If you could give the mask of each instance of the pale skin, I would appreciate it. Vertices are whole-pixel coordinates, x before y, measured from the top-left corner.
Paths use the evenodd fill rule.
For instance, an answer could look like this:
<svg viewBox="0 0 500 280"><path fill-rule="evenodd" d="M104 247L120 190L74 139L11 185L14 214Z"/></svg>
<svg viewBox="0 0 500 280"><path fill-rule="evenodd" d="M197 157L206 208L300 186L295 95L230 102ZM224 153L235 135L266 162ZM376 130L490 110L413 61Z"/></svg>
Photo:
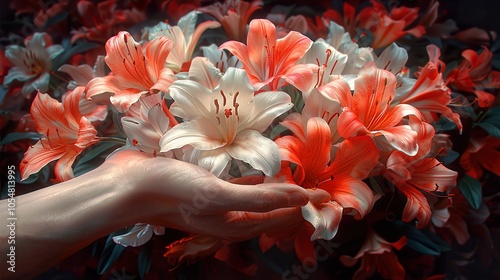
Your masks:
<svg viewBox="0 0 500 280"><path fill-rule="evenodd" d="M139 223L145 223L184 230L193 233L208 235L227 240L236 241L248 239L277 228L291 227L301 219L300 208L309 201L321 202L330 200L329 194L321 190L305 190L297 186L289 184L271 183L261 184L262 178L254 177L234 182L227 182L219 179L203 169L191 164L172 159L162 158L151 158L137 151L120 151L95 170L70 180L30 193L16 197L16 223L15 248L16 262L15 273L8 271L9 264L5 261L1 261L2 279L29 279L35 277L67 257L98 239L120 229ZM0 234L1 253L5 257L11 246L7 243L9 232L3 229ZM7 201L3 199L0 203L0 220L7 221ZM206 194L207 199L200 203L193 200L196 194ZM186 212L186 208L179 205L196 210ZM246 186L241 183L256 185Z"/></svg>

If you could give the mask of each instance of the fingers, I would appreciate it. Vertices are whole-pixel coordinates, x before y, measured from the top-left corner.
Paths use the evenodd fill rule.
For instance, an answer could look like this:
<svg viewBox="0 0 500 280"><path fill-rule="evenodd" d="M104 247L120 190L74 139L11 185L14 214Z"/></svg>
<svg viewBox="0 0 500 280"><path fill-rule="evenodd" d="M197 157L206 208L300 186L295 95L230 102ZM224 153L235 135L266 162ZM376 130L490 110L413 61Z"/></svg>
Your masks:
<svg viewBox="0 0 500 280"><path fill-rule="evenodd" d="M264 181L264 176L260 175L249 175L251 176L247 176L236 178L230 180L228 181L234 184L247 185L251 185L262 184Z"/></svg>
<svg viewBox="0 0 500 280"><path fill-rule="evenodd" d="M294 208L280 209L265 213L255 213L238 211L229 213L228 218L226 222L231 229L224 232L224 238L231 241L241 241L256 237L268 231L278 228L281 230L288 232L295 232L297 228L302 222L300 208L296 207Z"/></svg>
<svg viewBox="0 0 500 280"><path fill-rule="evenodd" d="M301 215L300 208L296 207L294 208L285 208L263 213L256 213L241 211L234 211L228 212L224 215L214 215L202 217L193 217L190 223L186 224L180 221L179 229L200 234L208 235L235 242L249 239L255 237L276 227L289 232L294 232L299 225L304 221Z"/></svg>
<svg viewBox="0 0 500 280"><path fill-rule="evenodd" d="M296 192L305 196L305 205L308 200L319 203L329 201L331 196L326 191L318 189L314 190L306 190L294 185L282 184L265 184L267 185L249 186L241 191L237 186L238 193L234 194L234 189L229 193L237 199L228 198L229 194L222 195L223 191L218 192L217 197L226 197L227 204L221 205L210 203L203 209L197 209L190 207L183 208L178 215L171 215L169 222L170 227L197 233L209 235L233 241L240 241L254 237L266 232L283 234L293 232L304 223L300 207L289 207L291 199L288 192ZM251 199L259 199L267 203L256 203ZM227 208L232 210L222 211ZM216 207L220 210L215 211Z"/></svg>
<svg viewBox="0 0 500 280"><path fill-rule="evenodd" d="M320 189L307 189L307 194L308 192L310 202L314 204L318 204L327 202L331 200L331 196L327 191Z"/></svg>
<svg viewBox="0 0 500 280"><path fill-rule="evenodd" d="M217 210L224 211L238 211L261 212L265 212L285 207L304 206L309 200L309 195L307 191L298 186L290 184L274 184L265 184L246 186L228 184L221 189L215 203L219 203L220 208Z"/></svg>
<svg viewBox="0 0 500 280"><path fill-rule="evenodd" d="M296 185L283 183L265 183L267 184L252 185L246 186L231 184L226 184L218 190L217 194L211 200L210 209L206 209L210 214L219 211L238 211L261 212L266 212L281 208L290 207L302 206L311 200L314 203L326 202L330 200L330 194L323 190L318 189L314 190L307 190Z"/></svg>

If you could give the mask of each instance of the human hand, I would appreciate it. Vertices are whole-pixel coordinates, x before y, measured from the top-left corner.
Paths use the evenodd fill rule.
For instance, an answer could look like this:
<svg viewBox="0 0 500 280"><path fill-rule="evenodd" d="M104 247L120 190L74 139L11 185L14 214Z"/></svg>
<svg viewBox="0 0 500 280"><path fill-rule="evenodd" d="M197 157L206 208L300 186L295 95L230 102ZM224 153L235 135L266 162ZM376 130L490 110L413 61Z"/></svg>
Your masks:
<svg viewBox="0 0 500 280"><path fill-rule="evenodd" d="M119 174L124 174L124 186L131 187L129 198L135 201L133 206L125 205L131 216L137 217L137 223L145 223L179 229L194 233L207 235L233 241L239 241L251 238L273 229L290 227L302 218L299 206L303 206L310 200L323 202L330 200L330 195L322 190L306 190L296 185L280 183L263 183L263 177L255 176L240 178L230 182L219 179L204 169L195 165L170 158L152 157L140 152L131 150L122 150L113 155L103 164L103 168L120 168Z"/></svg>

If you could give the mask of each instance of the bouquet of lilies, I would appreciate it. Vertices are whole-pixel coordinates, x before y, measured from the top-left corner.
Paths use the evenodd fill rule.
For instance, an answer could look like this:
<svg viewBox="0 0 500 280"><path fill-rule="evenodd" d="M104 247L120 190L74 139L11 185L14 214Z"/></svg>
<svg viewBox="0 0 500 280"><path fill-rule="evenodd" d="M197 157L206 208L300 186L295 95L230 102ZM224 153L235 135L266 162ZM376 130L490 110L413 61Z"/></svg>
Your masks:
<svg viewBox="0 0 500 280"><path fill-rule="evenodd" d="M500 111L496 94L500 86L500 72L494 70L495 56L488 46L493 44L496 35L482 30L458 30L453 22L442 20L438 1L422 1L416 7L392 6L382 1L346 1L339 11L322 2L319 14L303 6L279 6L257 0L204 3L179 1L104 1L56 1L44 7L11 1L18 20L30 18L31 33L4 37L5 48L0 50L1 67L2 153L13 155L19 162L20 184L53 183L68 180L95 168L115 149L134 149L153 157L168 157L198 165L224 180L254 175L265 176L264 181L293 183L307 189L321 188L331 195L330 202L310 203L301 208L303 219L293 228L258 237L258 253L275 272L287 279L286 269L295 263L330 271L325 265L325 253L344 277L369 278L376 274L384 278L402 279L423 272L410 265L416 255L429 257L425 263L432 263L446 255L456 263L452 268L428 270L425 276L463 273L476 254L492 253L493 235L486 224L492 208L498 209L498 180L500 173ZM248 274L257 273L230 262L240 245L205 236L188 236L167 246L165 257L174 262L210 256ZM108 246L128 246L140 248L162 236L166 229L155 225L139 224L114 236ZM286 263L273 261L270 257L288 253L294 258ZM151 8L162 11L162 18L155 22L148 18ZM474 231L481 236L478 241L470 237Z"/></svg>

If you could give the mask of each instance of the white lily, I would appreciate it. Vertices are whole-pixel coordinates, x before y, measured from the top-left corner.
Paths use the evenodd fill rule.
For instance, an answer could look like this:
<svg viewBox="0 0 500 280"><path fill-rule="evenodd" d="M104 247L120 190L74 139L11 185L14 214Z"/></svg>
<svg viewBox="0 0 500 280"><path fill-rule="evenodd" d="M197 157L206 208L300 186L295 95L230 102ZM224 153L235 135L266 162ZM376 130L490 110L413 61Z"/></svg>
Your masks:
<svg viewBox="0 0 500 280"><path fill-rule="evenodd" d="M160 150L159 142L162 136L166 133L169 128L170 123L169 119L162 110L162 99L160 93L155 94L144 97L139 100L140 104L140 113L138 117L126 116L121 119L122 126L128 138L131 142L133 146L140 150L153 156L157 156ZM168 157L171 155L164 155Z"/></svg>
<svg viewBox="0 0 500 280"><path fill-rule="evenodd" d="M223 49L219 49L214 43L209 46L201 47L202 52L204 57L208 58L220 71L224 73L230 67L241 68L244 66L239 59L235 56L231 56L229 57Z"/></svg>
<svg viewBox="0 0 500 280"><path fill-rule="evenodd" d="M4 86L8 86L16 80L24 83L22 90L22 94L26 96L38 90L42 92L47 92L50 78L50 72L52 65L52 59L64 50L61 45L50 45L49 37L44 33L35 33L31 38L25 42L26 47L22 47L17 45L11 45L7 46L5 54L6 56L15 66L9 70L8 74L4 80Z"/></svg>
<svg viewBox="0 0 500 280"><path fill-rule="evenodd" d="M342 74L358 74L362 67L369 62L374 60L373 55L373 51L370 47L363 48L365 47L360 48L355 42L353 42L349 34L343 27L332 21L330 21L329 29L329 33L326 42L330 44L334 48L340 52L344 54L348 55L348 60L345 66Z"/></svg>
<svg viewBox="0 0 500 280"><path fill-rule="evenodd" d="M385 49L381 54L375 61L377 68L386 70L392 72L395 76L403 72L406 63L408 59L408 55L407 51L403 48L399 47L396 43L392 43L392 44L385 48Z"/></svg>
<svg viewBox="0 0 500 280"><path fill-rule="evenodd" d="M298 63L313 64L316 66L314 70L314 79L310 80L308 85L302 92L305 101L314 88L319 88L328 83L331 75L341 75L348 60L348 56L338 51L327 43L322 39L318 39L313 43L311 47Z"/></svg>
<svg viewBox="0 0 500 280"><path fill-rule="evenodd" d="M210 171L218 177L232 158L249 163L254 168L260 170L266 175L271 176L280 170L280 157L277 145L271 140L260 134L272 123L275 118L290 109L293 105L289 96L284 92L276 91L262 92L254 96L254 91L245 71L241 69L229 68L214 89L210 85L214 80L205 78L214 74L203 74L202 71L219 70L212 65L208 67L200 67L198 81L188 80L179 80L173 83L170 89L170 95L175 101L171 108L171 112L188 120L171 128L160 140L161 152L164 152L189 145L198 151L198 165ZM199 64L194 61L192 67ZM179 110L175 110L177 106Z"/></svg>
<svg viewBox="0 0 500 280"><path fill-rule="evenodd" d="M117 236L113 237L113 241L117 244L121 245L125 247L131 246L132 247L137 247L142 245L149 241L152 238L153 234L158 235L165 235L165 228L163 227L147 224L142 223L138 223L127 233Z"/></svg>
<svg viewBox="0 0 500 280"><path fill-rule="evenodd" d="M72 79L67 86L70 91L80 86L85 87L89 81L96 77L105 77L105 65L104 56L98 56L93 68L86 64L75 66L68 64L63 65L57 70L68 74ZM99 105L94 101L86 98L83 95L79 105L80 112L92 122L103 121L107 115L107 105Z"/></svg>

